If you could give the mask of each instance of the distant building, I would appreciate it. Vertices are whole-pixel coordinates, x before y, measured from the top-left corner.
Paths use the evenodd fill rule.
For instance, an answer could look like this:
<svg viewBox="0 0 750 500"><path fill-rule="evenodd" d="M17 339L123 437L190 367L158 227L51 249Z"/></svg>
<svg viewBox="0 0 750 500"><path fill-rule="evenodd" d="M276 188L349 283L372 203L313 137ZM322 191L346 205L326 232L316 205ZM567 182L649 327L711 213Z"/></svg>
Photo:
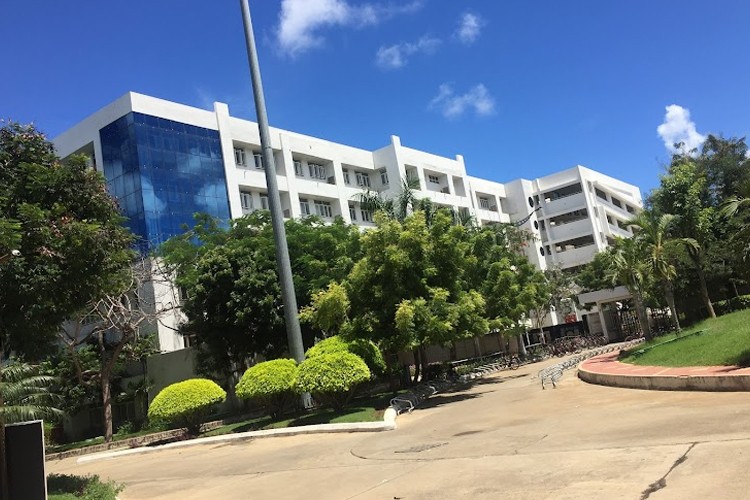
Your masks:
<svg viewBox="0 0 750 500"><path fill-rule="evenodd" d="M341 216L345 221L364 227L373 227L373 214L359 203L357 195L365 190L381 192L385 197L399 193L403 177L418 179L417 196L474 218L481 224L516 222L538 238L527 250L528 259L542 270L554 264L570 270L588 262L616 237L633 235L624 223L639 210L642 204L639 188L581 166L532 180L519 179L505 184L469 176L462 156L447 158L402 146L399 137L393 135L388 145L372 152L284 130L271 128L271 137L283 213L288 219L316 215L325 220ZM213 112L130 92L53 139L60 157L84 152L107 179L110 190L118 200L133 232L142 238L142 248L154 247L180 232L183 224L192 225L194 212L205 212L224 221L269 206L257 124L230 116L227 104L215 103ZM161 350L170 351L184 347L184 340L170 328L179 319L175 316L173 324L158 329Z"/></svg>

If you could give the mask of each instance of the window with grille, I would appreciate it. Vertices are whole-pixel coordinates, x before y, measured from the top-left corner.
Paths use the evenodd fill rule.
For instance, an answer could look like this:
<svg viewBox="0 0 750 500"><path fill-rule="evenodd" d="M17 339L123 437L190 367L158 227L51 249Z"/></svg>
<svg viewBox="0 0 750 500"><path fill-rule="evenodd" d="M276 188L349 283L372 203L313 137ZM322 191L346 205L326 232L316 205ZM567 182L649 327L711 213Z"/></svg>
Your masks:
<svg viewBox="0 0 750 500"><path fill-rule="evenodd" d="M350 218L352 221L356 221L357 219L356 213L356 209L353 205L349 205L349 210Z"/></svg>
<svg viewBox="0 0 750 500"><path fill-rule="evenodd" d="M268 210L269 208L268 196L265 194L261 194L260 196L261 208L264 210Z"/></svg>
<svg viewBox="0 0 750 500"><path fill-rule="evenodd" d="M253 207L253 202L252 195L249 193L240 193L241 202L241 206L243 210L251 210L255 207Z"/></svg>
<svg viewBox="0 0 750 500"><path fill-rule="evenodd" d="M431 183L436 184L440 184L440 180L438 176L436 175L434 175L428 174L428 181Z"/></svg>
<svg viewBox="0 0 750 500"><path fill-rule="evenodd" d="M303 166L301 161L293 161L294 165L295 175L298 177L304 177L304 171Z"/></svg>
<svg viewBox="0 0 750 500"><path fill-rule="evenodd" d="M479 202L480 208L487 210L489 210L490 206L490 203L488 198L484 197L479 197Z"/></svg>
<svg viewBox="0 0 750 500"><path fill-rule="evenodd" d="M253 153L254 163L255 168L258 169L263 169L264 167L262 156L260 153Z"/></svg>
<svg viewBox="0 0 750 500"><path fill-rule="evenodd" d="M310 207L308 200L300 198L300 211L302 216L308 216L311 214Z"/></svg>
<svg viewBox="0 0 750 500"><path fill-rule="evenodd" d="M326 170L325 166L313 163L308 163L308 168L310 177L314 179L327 180Z"/></svg>
<svg viewBox="0 0 750 500"><path fill-rule="evenodd" d="M349 170L347 169L343 169L342 171L343 173L344 181L346 185L350 185L350 181Z"/></svg>
<svg viewBox="0 0 750 500"><path fill-rule="evenodd" d="M360 172L356 172L356 180L357 186L361 187L370 188L371 185L370 182L369 174Z"/></svg>
<svg viewBox="0 0 750 500"><path fill-rule="evenodd" d="M362 220L362 221L367 222L372 222L373 220L372 212L368 210L361 210L360 212Z"/></svg>
<svg viewBox="0 0 750 500"><path fill-rule="evenodd" d="M385 185L389 185L389 181L387 171L384 169L380 171L381 184L385 186Z"/></svg>
<svg viewBox="0 0 750 500"><path fill-rule="evenodd" d="M244 149L240 148L234 148L235 162L237 166L245 166L246 164L245 152Z"/></svg>
<svg viewBox="0 0 750 500"><path fill-rule="evenodd" d="M330 203L316 200L314 202L315 211L317 215L323 218L332 218L332 208Z"/></svg>

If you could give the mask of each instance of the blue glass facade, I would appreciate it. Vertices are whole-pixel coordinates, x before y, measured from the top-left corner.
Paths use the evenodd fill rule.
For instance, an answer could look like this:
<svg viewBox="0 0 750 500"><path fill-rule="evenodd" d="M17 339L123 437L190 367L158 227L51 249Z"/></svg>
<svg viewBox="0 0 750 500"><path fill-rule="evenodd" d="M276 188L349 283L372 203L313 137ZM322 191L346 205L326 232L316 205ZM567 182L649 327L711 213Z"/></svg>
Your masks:
<svg viewBox="0 0 750 500"><path fill-rule="evenodd" d="M111 193L116 197L124 214L128 219L127 225L141 240L141 249L154 248L171 237L183 232L183 224L193 227L193 213L204 212L223 221L229 221L230 215L226 182L218 132L140 113L131 112L100 130L104 172Z"/></svg>

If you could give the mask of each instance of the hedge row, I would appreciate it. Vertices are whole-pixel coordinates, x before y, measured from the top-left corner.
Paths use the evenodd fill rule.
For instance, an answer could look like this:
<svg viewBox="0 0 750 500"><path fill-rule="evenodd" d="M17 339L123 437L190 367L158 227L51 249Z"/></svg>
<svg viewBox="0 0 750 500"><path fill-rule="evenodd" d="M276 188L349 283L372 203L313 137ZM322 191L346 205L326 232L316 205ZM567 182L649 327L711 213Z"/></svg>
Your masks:
<svg viewBox="0 0 750 500"><path fill-rule="evenodd" d="M722 315L745 309L750 308L750 295L742 295L725 300L719 301L713 303L714 310L717 315Z"/></svg>

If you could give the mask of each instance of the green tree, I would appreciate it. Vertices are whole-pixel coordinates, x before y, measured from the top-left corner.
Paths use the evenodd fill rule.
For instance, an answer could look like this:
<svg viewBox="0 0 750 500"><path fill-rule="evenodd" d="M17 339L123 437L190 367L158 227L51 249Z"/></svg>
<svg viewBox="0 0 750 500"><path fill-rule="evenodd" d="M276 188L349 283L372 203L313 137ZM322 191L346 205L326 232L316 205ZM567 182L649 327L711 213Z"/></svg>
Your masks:
<svg viewBox="0 0 750 500"><path fill-rule="evenodd" d="M650 202L658 214L671 214L675 216L672 226L676 237L692 239L691 244L686 248L690 261L698 279L701 298L710 317L716 317L709 294L705 270L705 258L707 249L715 242L719 217L717 209L711 205L711 196L707 179L704 173L691 158L676 156L666 175L662 176L660 187L650 196Z"/></svg>
<svg viewBox="0 0 750 500"><path fill-rule="evenodd" d="M326 290L321 290L312 296L311 303L300 311L300 320L309 323L320 329L325 337L337 335L348 321L348 315L350 307L350 303L344 287L336 282L332 282Z"/></svg>
<svg viewBox="0 0 750 500"><path fill-rule="evenodd" d="M20 250L21 256L0 264L0 344L5 351L13 350L33 360L46 353L54 340L58 327L67 317L90 301L98 298L113 286L111 277L131 260L130 245L133 237L121 224L123 220L115 202L107 193L102 175L87 167L85 157L75 157L64 163L58 159L50 142L34 127L9 123L0 129L0 256L13 249Z"/></svg>
<svg viewBox="0 0 750 500"><path fill-rule="evenodd" d="M122 225L122 219L115 201L108 195L102 175L87 167L87 160L80 155L62 163L56 155L52 144L34 127L10 123L0 127L0 256L6 256L13 250L20 250L20 257L0 261L0 359L0 366L5 353L13 351L30 359L37 359L48 352L60 323L91 300L96 300L113 287L112 278L131 258L130 245L133 237ZM4 426L0 425L0 456L4 457ZM5 463L0 463L0 483L7 484Z"/></svg>
<svg viewBox="0 0 750 500"><path fill-rule="evenodd" d="M151 334L155 333L157 321L176 308L170 297L157 292L164 284L160 273L154 271L153 262L149 259L138 259L120 273L120 288L105 295L97 301L93 301L70 322L60 329L59 338L66 346L76 368L78 380L86 384L81 370L82 360L88 360L88 353L77 348L81 345L89 345L96 353L98 366L88 373L88 378L96 380L99 385L103 410L104 441L109 444L113 438L112 391L113 379L120 365L127 360L142 360L156 351ZM88 320L93 321L88 328L81 328L81 323Z"/></svg>
<svg viewBox="0 0 750 500"><path fill-rule="evenodd" d="M200 345L199 359L205 373L220 374L229 379L227 386L230 393L256 353L272 358L281 355L286 351L281 295L277 279L272 229L268 212L258 211L230 222L228 229L205 216L198 216L196 228L166 242L159 250L170 274L174 275L186 298L182 306L188 321L180 327L183 334L195 336ZM304 310L317 292L346 277L359 255L359 231L339 218L331 224L324 224L318 217L310 217L300 221L290 220L285 223L298 304ZM314 325L304 324L303 337L307 345L311 345L316 332Z"/></svg>
<svg viewBox="0 0 750 500"><path fill-rule="evenodd" d="M678 274L670 256L670 249L674 249L675 245L679 243L690 245L692 242L670 239L669 235L670 225L675 217L669 214L658 215L652 210L648 209L643 211L627 223L640 229L635 236L644 246L646 259L654 278L660 283L667 303L670 309L672 320L677 331L681 331L678 314L675 302L673 281Z"/></svg>
<svg viewBox="0 0 750 500"><path fill-rule="evenodd" d="M446 344L465 337L486 333L488 329L484 299L472 285L467 271L474 260L471 254L471 228L455 225L450 214L440 211L433 213L429 225L424 212L416 211L401 222L382 214L376 214L377 228L369 231L362 236L363 259L356 263L345 283L351 303L351 334L360 338L369 338L380 344L387 352L394 353L405 348L413 350L417 366L415 381L428 361L424 356L425 348L431 343Z"/></svg>
<svg viewBox="0 0 750 500"><path fill-rule="evenodd" d="M650 340L652 336L644 299L644 292L647 286L647 282L650 269L644 255L643 249L639 242L632 238L618 238L613 248L608 253L610 257L610 266L606 274L613 287L620 283L627 287L632 296L641 329L646 339Z"/></svg>

